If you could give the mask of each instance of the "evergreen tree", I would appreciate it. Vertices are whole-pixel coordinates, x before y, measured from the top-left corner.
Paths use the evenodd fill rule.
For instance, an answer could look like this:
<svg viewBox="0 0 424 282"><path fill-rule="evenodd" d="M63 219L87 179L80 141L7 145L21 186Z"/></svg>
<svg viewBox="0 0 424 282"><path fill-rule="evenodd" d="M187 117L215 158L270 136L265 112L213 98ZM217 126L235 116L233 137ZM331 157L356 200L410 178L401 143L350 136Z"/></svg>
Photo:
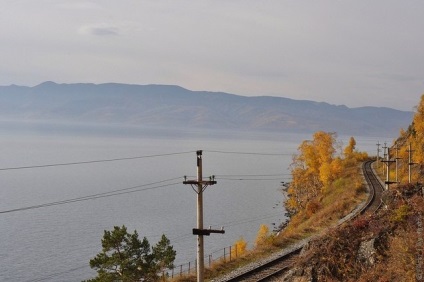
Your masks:
<svg viewBox="0 0 424 282"><path fill-rule="evenodd" d="M105 282L120 281L124 282L141 281L158 281L158 272L163 269L169 267L173 267L173 263L175 259L176 253L168 240L164 234L161 239L157 244L151 248L149 242L145 237L141 241L136 230L133 234L128 233L126 226L118 227L116 225L112 231L105 230L102 241L102 251L90 260L90 267L97 270L97 276L87 282L95 282L100 281Z"/></svg>

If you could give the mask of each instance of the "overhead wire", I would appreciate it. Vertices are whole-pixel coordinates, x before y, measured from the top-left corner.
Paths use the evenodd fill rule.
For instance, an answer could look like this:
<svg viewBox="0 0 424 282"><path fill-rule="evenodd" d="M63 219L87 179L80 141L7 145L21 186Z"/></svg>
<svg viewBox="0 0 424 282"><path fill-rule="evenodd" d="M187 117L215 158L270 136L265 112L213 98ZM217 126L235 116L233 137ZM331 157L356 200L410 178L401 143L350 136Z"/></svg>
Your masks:
<svg viewBox="0 0 424 282"><path fill-rule="evenodd" d="M30 206L8 210L0 211L0 214L3 214L15 212L35 209L66 204L120 195L155 189L181 184L181 182L170 183L161 185L156 185L159 184L175 180L181 177L159 181L110 191L69 199ZM194 151L187 151L183 152L169 153L130 157L107 159L59 163L23 166L0 168L0 171L41 168L87 164L112 162L119 161L169 156L186 154L196 152ZM258 174L253 174L249 175L222 175L217 177L218 179L227 180L279 180L282 178L262 179L246 179L242 178L234 179L230 177L264 177L286 175L288 174L266 174L262 175ZM275 153L245 152L233 151L205 150L205 152L215 153L249 155L276 156L287 156L293 154ZM56 273L30 281L42 281L87 267L85 266L81 266L65 271ZM245 220L226 223L224 226L228 227L257 221L277 216L277 214L268 216L255 219ZM172 239L178 241L186 238L193 234L183 234ZM152 187L145 187L155 185Z"/></svg>
<svg viewBox="0 0 424 282"><path fill-rule="evenodd" d="M282 178L227 178L217 177L214 179L221 180L238 181L269 181L282 180Z"/></svg>
<svg viewBox="0 0 424 282"><path fill-rule="evenodd" d="M210 150L202 150L205 152L213 153L230 154L249 155L253 155L272 156L291 156L294 154L292 153L271 153L253 152L234 151Z"/></svg>
<svg viewBox="0 0 424 282"><path fill-rule="evenodd" d="M248 219L228 222L223 224L219 226L228 227L234 226L242 224L254 222L274 217L275 217L282 214L281 213L275 214L266 214L261 217L253 219ZM71 269L60 272L50 274L46 276L30 280L27 280L27 282L38 282L47 280L51 278L56 277L82 269L87 268L87 264L82 266L76 267ZM186 233L169 239L172 243L179 242L180 242L187 239L192 238L193 234L191 233ZM161 236L163 235L150 235L146 237L152 237ZM214 251L210 253L212 254L217 252L218 251ZM212 226L217 226L219 225L216 224Z"/></svg>
<svg viewBox="0 0 424 282"><path fill-rule="evenodd" d="M277 174L233 174L235 175L227 174L219 174L214 176L217 177L222 177L220 176L227 177L237 177L246 176L259 177L276 176L281 176L292 175L288 173L279 173Z"/></svg>
<svg viewBox="0 0 424 282"><path fill-rule="evenodd" d="M120 161L129 160L139 159L160 157L178 155L193 153L197 151L183 151L181 152L177 152L160 154L146 155L141 156L127 157L107 159L93 160L73 162L68 162L48 164L34 165L0 168L0 171L15 170L26 169L41 168L62 166L66 166L86 164L100 163ZM270 153L252 152L232 151L210 150L205 150L203 151L212 153L233 154L253 155L274 156L288 156L293 154L291 153Z"/></svg>
<svg viewBox="0 0 424 282"><path fill-rule="evenodd" d="M183 177L178 177L160 181L129 187L115 190L106 192L99 193L75 198L58 201L52 202L36 205L18 208L8 210L0 211L0 214L3 214L15 212L35 209L66 204L96 199L126 194L155 189L181 184L181 182L170 183L151 187L143 188L144 187L172 181Z"/></svg>
<svg viewBox="0 0 424 282"><path fill-rule="evenodd" d="M242 174L238 175L234 174L235 175L227 174L222 174L220 175L214 175L217 180L241 181L270 181L281 180L291 178L287 176L291 175L289 174ZM281 176L279 177L277 179L277 176Z"/></svg>
<svg viewBox="0 0 424 282"><path fill-rule="evenodd" d="M108 197L137 192L160 188L176 185L182 182L178 182L140 189L139 188L167 182L179 179L184 177L176 177L174 178L168 179L150 183L119 189L80 197L68 199L36 205L24 207L13 209L8 210L0 211L0 214L3 214L15 212L35 209L66 204ZM219 177L219 176L215 178L218 179L232 181L270 181L281 180L281 178L241 178ZM253 176L257 177L261 176L286 175L284 174L247 174L239 176ZM227 175L235 177L239 175Z"/></svg>
<svg viewBox="0 0 424 282"><path fill-rule="evenodd" d="M196 151L183 151L185 152L180 152L168 153L160 154L148 155L131 157L115 158L110 159L94 160L85 161L71 162L62 163L46 164L36 165L24 166L12 167L0 168L0 171L15 170L26 169L43 168L50 167L65 166L78 165L85 164L102 163L119 161L130 160L140 159L151 158L169 156L186 154L190 153L194 153Z"/></svg>

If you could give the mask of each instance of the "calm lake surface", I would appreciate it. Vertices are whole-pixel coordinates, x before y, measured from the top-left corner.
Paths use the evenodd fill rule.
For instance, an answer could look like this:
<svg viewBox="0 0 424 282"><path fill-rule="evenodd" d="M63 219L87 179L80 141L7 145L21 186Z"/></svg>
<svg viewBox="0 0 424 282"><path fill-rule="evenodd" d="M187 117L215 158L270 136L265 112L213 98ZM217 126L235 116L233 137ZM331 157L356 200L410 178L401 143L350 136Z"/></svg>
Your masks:
<svg viewBox="0 0 424 282"><path fill-rule="evenodd" d="M213 234L205 238L205 254L211 254L231 245L242 236L252 243L261 224L267 224L271 229L285 221L281 181L289 181L289 167L292 155L302 140L311 139L311 135L201 131L187 131L91 125L82 126L37 123L0 122L0 239L0 281L81 281L95 276L95 272L89 268L89 260L101 250L101 240L104 230L110 230L116 225L126 225L130 232L137 230L141 238L145 236L153 246L163 233L169 238L177 253L176 265L195 260L196 254L196 237L192 234L192 228L196 227L196 194L190 186L181 184L185 175L194 180L196 176L196 150L203 150L203 177L215 175L218 183L204 191L204 225L216 229L224 227L226 234ZM356 138L358 149L375 155L378 138ZM48 164L66 164L75 162L89 162L73 165L42 166ZM23 210L13 210L45 204L48 206ZM101 162L90 162L94 160L109 160L122 158L131 159ZM87 200L82 197L96 195L100 197ZM117 192L112 196L105 194L111 191Z"/></svg>

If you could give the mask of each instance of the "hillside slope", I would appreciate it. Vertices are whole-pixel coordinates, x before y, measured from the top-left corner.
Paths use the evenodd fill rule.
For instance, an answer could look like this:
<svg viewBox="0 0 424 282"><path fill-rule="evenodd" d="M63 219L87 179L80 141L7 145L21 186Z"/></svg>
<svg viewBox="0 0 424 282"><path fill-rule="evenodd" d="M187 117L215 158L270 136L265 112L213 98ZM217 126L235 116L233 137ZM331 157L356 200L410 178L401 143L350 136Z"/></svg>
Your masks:
<svg viewBox="0 0 424 282"><path fill-rule="evenodd" d="M310 101L295 100L286 98L262 96L258 97L247 97L217 92L191 91L178 86L162 85L133 85L109 83L103 84L57 84L53 82L46 82L33 87L15 86L0 86L0 119L29 120L46 120L80 122L122 123L132 125L148 126L201 128L297 132L331 131L341 134L357 135L392 136L398 133L400 128L405 127L411 119L413 113L386 108L369 107L351 108Z"/></svg>

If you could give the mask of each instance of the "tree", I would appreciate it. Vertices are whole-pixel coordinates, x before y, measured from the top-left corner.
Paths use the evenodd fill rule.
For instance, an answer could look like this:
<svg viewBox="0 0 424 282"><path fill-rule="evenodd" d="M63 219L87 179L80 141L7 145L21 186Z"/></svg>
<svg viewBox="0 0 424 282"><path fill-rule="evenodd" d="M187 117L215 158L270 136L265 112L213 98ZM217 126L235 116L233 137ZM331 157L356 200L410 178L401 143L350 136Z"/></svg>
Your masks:
<svg viewBox="0 0 424 282"><path fill-rule="evenodd" d="M231 251L231 255L234 257L238 257L242 256L246 253L247 249L247 241L242 237L240 237L239 240L238 240L235 242Z"/></svg>
<svg viewBox="0 0 424 282"><path fill-rule="evenodd" d="M255 240L255 246L259 247L268 245L270 242L270 238L269 229L267 225L263 224L261 224Z"/></svg>
<svg viewBox="0 0 424 282"><path fill-rule="evenodd" d="M124 225L121 227L115 226L112 231L105 230L102 241L102 251L90 260L90 267L97 270L97 277L87 281L93 282L98 281L106 282L119 281L125 282L136 281L158 281L158 272L162 269L168 267L173 267L173 263L175 259L176 253L168 240L164 234L158 244L151 248L149 243L145 236L141 241L136 230L133 234L127 233L127 229Z"/></svg>
<svg viewBox="0 0 424 282"><path fill-rule="evenodd" d="M344 152L345 157L348 158L352 156L355 151L356 145L356 139L355 141L354 137L350 137L349 142L349 144L345 147Z"/></svg>
<svg viewBox="0 0 424 282"><path fill-rule="evenodd" d="M336 148L336 134L319 131L313 134L313 140L307 140L302 142L298 149L299 154L294 156L291 168L292 180L289 187L288 192L289 199L286 203L287 210L292 214L296 213L305 208L307 203L319 195L325 186L338 177L341 171L341 162L339 158L335 158Z"/></svg>
<svg viewBox="0 0 424 282"><path fill-rule="evenodd" d="M422 175L424 168L423 164L424 162L424 95L422 95L419 105L417 106L417 110L413 118L412 127L412 144L414 152L414 162L418 163L419 165L420 174Z"/></svg>
<svg viewBox="0 0 424 282"><path fill-rule="evenodd" d="M162 235L161 240L151 249L153 249L153 253L156 263L156 273L166 268L172 268L174 267L173 263L175 259L176 253L172 246L170 244L170 240L164 235Z"/></svg>

